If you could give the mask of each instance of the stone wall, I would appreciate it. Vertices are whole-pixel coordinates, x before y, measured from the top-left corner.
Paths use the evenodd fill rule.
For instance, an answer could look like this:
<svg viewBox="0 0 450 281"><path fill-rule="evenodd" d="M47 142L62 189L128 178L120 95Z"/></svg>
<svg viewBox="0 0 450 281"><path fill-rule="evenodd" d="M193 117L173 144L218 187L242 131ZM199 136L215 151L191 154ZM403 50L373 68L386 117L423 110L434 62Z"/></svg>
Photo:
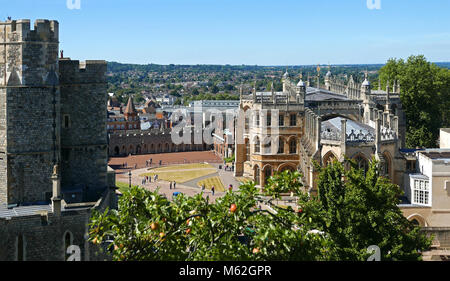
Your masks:
<svg viewBox="0 0 450 281"><path fill-rule="evenodd" d="M117 204L114 193L114 189L110 189L104 193L102 197L93 208L88 208L63 211L60 217L55 216L52 212L43 212L40 214L8 218L0 218L0 261L12 261L17 260L18 243L18 237L22 235L24 243L24 259L28 261L63 261L67 259L66 251L67 247L71 245L75 245L80 247L82 261L93 260L109 260L110 256L98 246L87 241L88 223L94 209L102 211L107 207L115 208ZM66 246L65 237L68 232L71 239L70 244Z"/></svg>
<svg viewBox="0 0 450 281"><path fill-rule="evenodd" d="M108 155L107 148L108 143L106 126L107 118L107 105L106 61L87 61L83 63L66 59L59 60L61 95L61 141L62 189L71 188L76 184L80 184L95 188L102 188L106 186L107 159Z"/></svg>
<svg viewBox="0 0 450 281"><path fill-rule="evenodd" d="M169 129L162 131L159 130L143 131L138 130L134 131L114 132L109 134L109 156L123 156L139 154L167 153L171 152L194 151L202 151L210 148L211 146L200 144L194 144L193 135L191 138L191 144L174 144L172 140L171 129Z"/></svg>
<svg viewBox="0 0 450 281"><path fill-rule="evenodd" d="M0 102L0 134L2 141L0 147L0 205L46 200L46 195L51 189L50 179L53 159L54 141L57 149L59 142L59 138L53 139L54 134L58 135L59 121L59 89L57 84L58 58L58 25L57 21L39 20L35 22L34 30L30 30L30 20L0 22L0 53ZM59 152L55 152L57 160ZM55 108L56 115L52 116Z"/></svg>

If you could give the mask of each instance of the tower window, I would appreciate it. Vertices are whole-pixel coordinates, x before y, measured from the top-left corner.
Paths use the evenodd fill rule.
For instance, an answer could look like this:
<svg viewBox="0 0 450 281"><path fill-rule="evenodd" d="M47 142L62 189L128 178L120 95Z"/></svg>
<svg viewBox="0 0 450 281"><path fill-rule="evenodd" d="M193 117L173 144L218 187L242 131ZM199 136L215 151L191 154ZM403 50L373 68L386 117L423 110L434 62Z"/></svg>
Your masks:
<svg viewBox="0 0 450 281"><path fill-rule="evenodd" d="M297 153L297 141L294 139L293 138L290 142L289 149L290 154L294 154Z"/></svg>
<svg viewBox="0 0 450 281"><path fill-rule="evenodd" d="M26 260L25 255L26 253L25 248L25 244L24 237L23 235L19 235L17 238L16 251L16 255L17 261L24 261Z"/></svg>
<svg viewBox="0 0 450 281"><path fill-rule="evenodd" d="M284 115L280 114L279 117L279 126L282 127L284 126Z"/></svg>
<svg viewBox="0 0 450 281"><path fill-rule="evenodd" d="M68 114L64 114L63 117L63 128L70 128L70 116Z"/></svg>
<svg viewBox="0 0 450 281"><path fill-rule="evenodd" d="M295 126L297 125L296 114L291 114L290 117L290 126Z"/></svg>

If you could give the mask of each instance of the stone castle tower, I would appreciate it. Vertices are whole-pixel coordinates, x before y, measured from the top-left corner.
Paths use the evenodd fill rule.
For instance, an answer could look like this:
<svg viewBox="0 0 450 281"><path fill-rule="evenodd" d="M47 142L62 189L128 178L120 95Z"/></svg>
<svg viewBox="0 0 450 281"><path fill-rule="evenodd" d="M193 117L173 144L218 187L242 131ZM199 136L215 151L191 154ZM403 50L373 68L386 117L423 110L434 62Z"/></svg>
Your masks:
<svg viewBox="0 0 450 281"><path fill-rule="evenodd" d="M107 152L106 121L106 63L102 61L91 61L81 64L77 61L58 58L59 46L59 25L57 21L37 20L31 30L29 20L11 20L0 23L0 205L10 205L48 201L52 195L52 186L51 177L54 164L58 164L61 168L62 191L80 189L83 197L89 196L87 191L106 186Z"/></svg>

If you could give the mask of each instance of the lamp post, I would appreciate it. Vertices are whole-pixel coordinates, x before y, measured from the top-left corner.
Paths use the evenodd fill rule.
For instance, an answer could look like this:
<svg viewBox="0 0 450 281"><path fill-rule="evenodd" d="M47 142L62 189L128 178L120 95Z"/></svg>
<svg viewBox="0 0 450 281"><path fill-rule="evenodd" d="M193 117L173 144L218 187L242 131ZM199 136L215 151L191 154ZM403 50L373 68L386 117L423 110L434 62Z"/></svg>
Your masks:
<svg viewBox="0 0 450 281"><path fill-rule="evenodd" d="M130 169L128 174L129 178L129 187L131 190L131 178L132 174Z"/></svg>

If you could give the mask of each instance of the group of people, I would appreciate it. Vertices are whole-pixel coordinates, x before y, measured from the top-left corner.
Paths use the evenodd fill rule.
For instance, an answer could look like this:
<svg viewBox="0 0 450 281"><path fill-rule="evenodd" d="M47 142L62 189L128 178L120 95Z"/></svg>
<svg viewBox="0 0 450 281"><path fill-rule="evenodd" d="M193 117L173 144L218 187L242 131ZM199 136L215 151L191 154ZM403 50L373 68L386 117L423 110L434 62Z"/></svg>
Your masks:
<svg viewBox="0 0 450 281"><path fill-rule="evenodd" d="M171 182L173 181L171 181L169 187L170 189L174 188L172 189L176 189L176 181Z"/></svg>
<svg viewBox="0 0 450 281"><path fill-rule="evenodd" d="M123 162L121 165L122 170L123 169L127 169L128 167L128 163L127 162ZM135 165L130 167L131 168L137 169L137 164L133 164Z"/></svg>
<svg viewBox="0 0 450 281"><path fill-rule="evenodd" d="M234 163L233 161L231 166L228 166L226 161L224 161L224 170L227 171L234 171Z"/></svg>
<svg viewBox="0 0 450 281"><path fill-rule="evenodd" d="M150 176L145 176L142 180L142 184L145 185L143 184L151 183L152 181L152 177ZM153 181L156 182L157 182L158 178L158 176L156 173L153 177Z"/></svg>
<svg viewBox="0 0 450 281"><path fill-rule="evenodd" d="M215 193L215 188L214 184L211 188L212 195L216 194ZM233 186L231 183L228 188L231 193L233 190ZM201 189L203 192L206 188L205 184L202 184Z"/></svg>
<svg viewBox="0 0 450 281"><path fill-rule="evenodd" d="M152 166L153 160L151 157L149 160L146 160L146 167ZM159 160L159 166L162 166L162 160Z"/></svg>

